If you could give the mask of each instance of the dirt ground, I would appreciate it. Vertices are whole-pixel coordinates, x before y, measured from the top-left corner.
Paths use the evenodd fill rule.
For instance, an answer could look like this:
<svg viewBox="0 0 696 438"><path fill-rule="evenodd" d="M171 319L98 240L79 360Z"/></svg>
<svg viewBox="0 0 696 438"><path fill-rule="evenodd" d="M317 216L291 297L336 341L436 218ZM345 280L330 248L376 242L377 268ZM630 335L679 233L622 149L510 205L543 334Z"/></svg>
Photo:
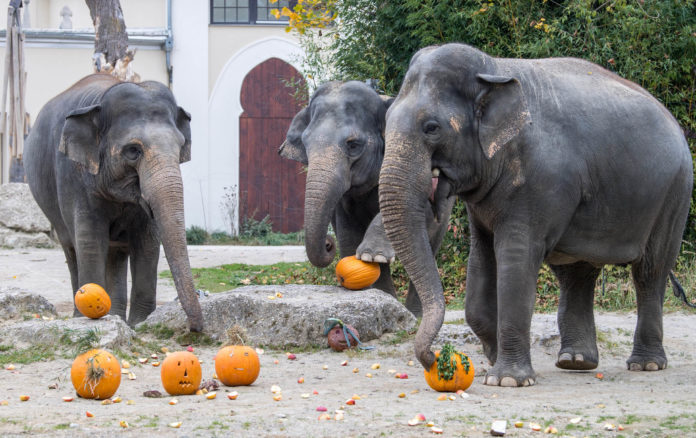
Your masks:
<svg viewBox="0 0 696 438"><path fill-rule="evenodd" d="M169 405L173 397L147 398L142 395L147 389L164 392L160 382L160 368L132 361L133 381L124 376L117 394L122 402L104 405L99 401L76 398L71 402L62 402L62 396L75 396L69 376L70 352L57 352L60 359L17 366L14 370L0 370L0 399L9 403L0 407L0 435L88 436L231 436L290 436L294 437L431 436L436 429L425 425L431 420L444 436L489 436L493 420L507 420L507 437L541 436L555 428L557 436L640 437L696 436L696 319L693 315L669 314L664 320L665 344L670 366L660 372L628 372L624 363L631 350L635 314L597 314L600 361L599 369L588 372L568 372L553 367L559 343L556 337L532 344L532 361L538 375L536 386L525 388L503 388L483 386L483 376L488 365L478 344L457 345L472 358L476 371L475 383L461 396L439 400L440 394L427 387L419 364L409 364L414 358L410 337L388 336L370 343L377 348L371 351L336 353L326 349L295 351L297 360L288 360L285 351L266 351L261 356L261 373L253 386L217 389L217 398L210 400L203 396L179 396L177 405ZM194 351L202 361L204 381L213 377L215 347L196 347ZM147 347L137 356L144 357L154 353L164 357L158 348L184 349L173 342L145 339ZM408 421L421 412L427 422L409 427ZM283 399L274 401L271 386L279 385ZM449 322L461 323L462 313L448 313ZM331 419L321 421L319 407L325 407ZM236 401L226 398L229 391L240 393ZM408 373L408 379L395 379L395 373ZM554 318L548 315L535 315L535 321ZM334 419L338 408L344 412L341 420ZM538 432L529 428L534 422L542 428ZM30 395L29 401L20 402L20 395ZM345 402L357 394L354 406ZM179 428L169 427L174 422L182 422ZM514 422L523 422L522 428L515 428ZM127 429L119 424L127 421ZM48 386L57 383L57 390Z"/></svg>

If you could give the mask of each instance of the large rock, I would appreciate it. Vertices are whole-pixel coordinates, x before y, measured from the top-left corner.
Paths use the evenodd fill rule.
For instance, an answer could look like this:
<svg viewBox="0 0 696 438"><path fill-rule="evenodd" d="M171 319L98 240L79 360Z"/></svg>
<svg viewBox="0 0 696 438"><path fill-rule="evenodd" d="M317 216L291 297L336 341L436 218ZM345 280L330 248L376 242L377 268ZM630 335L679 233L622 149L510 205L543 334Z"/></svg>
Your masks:
<svg viewBox="0 0 696 438"><path fill-rule="evenodd" d="M39 295L27 292L15 287L0 286L0 320L12 319L19 318L25 315L32 314L38 314L44 316L56 316L55 307L46 299Z"/></svg>
<svg viewBox="0 0 696 438"><path fill-rule="evenodd" d="M36 319L5 326L0 334L0 345L12 345L22 348L37 344L54 345L69 345L75 342L90 330L97 330L100 336L98 347L109 349L128 346L135 337L135 333L120 317L113 315L108 315L95 320L84 317L56 320L50 320Z"/></svg>
<svg viewBox="0 0 696 438"><path fill-rule="evenodd" d="M10 183L0 185L0 225L10 229L32 233L42 232L46 233L50 232L51 227L49 222L35 201L31 193L28 185L23 183Z"/></svg>
<svg viewBox="0 0 696 438"><path fill-rule="evenodd" d="M325 345L327 341L323 333L324 323L327 318L337 318L357 329L362 341L373 340L386 333L413 329L417 319L394 298L377 289L353 291L333 286L289 285L272 286L248 286L200 299L206 333L217 339L223 340L228 329L237 323L246 330L249 344L280 347L293 346ZM142 324L152 325L161 324L176 330L186 330L187 320L179 301L174 301L158 307Z"/></svg>
<svg viewBox="0 0 696 438"><path fill-rule="evenodd" d="M36 203L27 184L21 183L0 184L0 246L14 248L22 248L31 247L48 248L57 246L49 237L51 229L50 223Z"/></svg>

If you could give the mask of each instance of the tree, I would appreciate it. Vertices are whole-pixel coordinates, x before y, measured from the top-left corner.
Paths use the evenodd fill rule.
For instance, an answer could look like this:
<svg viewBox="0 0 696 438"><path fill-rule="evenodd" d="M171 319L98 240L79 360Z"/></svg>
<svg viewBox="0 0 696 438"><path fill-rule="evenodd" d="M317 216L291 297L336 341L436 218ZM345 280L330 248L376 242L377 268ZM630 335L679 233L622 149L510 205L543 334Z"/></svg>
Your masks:
<svg viewBox="0 0 696 438"><path fill-rule="evenodd" d="M128 36L126 30L126 26L119 0L86 0L95 29L95 48L93 57L95 72L106 72L118 77L123 80L132 81L139 81L139 76L133 72L130 63L134 59L135 51L128 49Z"/></svg>

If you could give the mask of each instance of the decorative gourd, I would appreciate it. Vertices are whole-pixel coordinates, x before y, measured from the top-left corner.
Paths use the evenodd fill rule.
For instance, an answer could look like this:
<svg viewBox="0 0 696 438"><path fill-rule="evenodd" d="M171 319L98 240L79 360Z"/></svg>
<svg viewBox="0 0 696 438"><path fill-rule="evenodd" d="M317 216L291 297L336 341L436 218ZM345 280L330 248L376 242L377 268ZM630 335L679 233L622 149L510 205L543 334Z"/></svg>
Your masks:
<svg viewBox="0 0 696 438"><path fill-rule="evenodd" d="M329 346L335 351L340 352L357 346L359 341L359 332L352 326L347 324L343 324L348 332L348 343L346 340L346 335L341 324L336 324L329 332L327 338ZM352 337L350 332L352 332Z"/></svg>
<svg viewBox="0 0 696 438"><path fill-rule="evenodd" d="M100 285L93 283L89 283L82 286L75 294L74 298L76 307L80 313L89 318L96 319L100 318L109 312L111 305L111 301L109 296L106 292Z"/></svg>
<svg viewBox="0 0 696 438"><path fill-rule="evenodd" d="M444 392L455 392L459 390L465 390L472 384L475 372L474 367L468 356L455 350L451 344L445 344L441 350L435 353L436 359L431 366L430 370L424 370L425 379L429 386L437 391Z"/></svg>
<svg viewBox="0 0 696 438"><path fill-rule="evenodd" d="M238 386L251 385L258 377L260 370L260 361L258 355L254 349L248 346L232 345L221 348L215 357L215 370L218 378L224 385L231 386Z"/></svg>
<svg viewBox="0 0 696 438"><path fill-rule="evenodd" d="M369 263L358 259L354 256L349 256L340 260L336 266L336 273L339 283L345 288L354 290L363 289L373 284L380 277L380 268L378 263Z"/></svg>
<svg viewBox="0 0 696 438"><path fill-rule="evenodd" d="M104 350L98 349L93 349L78 356L74 361L71 368L71 379L77 393L81 397L91 399L104 399L109 398L116 392L120 385L121 377L121 368L118 360L110 353Z"/></svg>
<svg viewBox="0 0 696 438"><path fill-rule="evenodd" d="M199 388L202 377L202 371L200 363L198 359L193 353L186 351L178 351L167 356L161 365L161 380L165 391L171 395L185 395L194 394Z"/></svg>

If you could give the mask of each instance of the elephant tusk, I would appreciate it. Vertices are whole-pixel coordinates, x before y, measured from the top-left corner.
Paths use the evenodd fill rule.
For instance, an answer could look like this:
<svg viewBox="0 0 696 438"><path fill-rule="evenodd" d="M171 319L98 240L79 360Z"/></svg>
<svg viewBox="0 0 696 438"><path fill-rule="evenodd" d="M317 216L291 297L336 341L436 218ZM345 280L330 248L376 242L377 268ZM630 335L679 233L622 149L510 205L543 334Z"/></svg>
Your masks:
<svg viewBox="0 0 696 438"><path fill-rule="evenodd" d="M437 178L440 176L440 169L438 168L433 168L432 171L432 177Z"/></svg>

